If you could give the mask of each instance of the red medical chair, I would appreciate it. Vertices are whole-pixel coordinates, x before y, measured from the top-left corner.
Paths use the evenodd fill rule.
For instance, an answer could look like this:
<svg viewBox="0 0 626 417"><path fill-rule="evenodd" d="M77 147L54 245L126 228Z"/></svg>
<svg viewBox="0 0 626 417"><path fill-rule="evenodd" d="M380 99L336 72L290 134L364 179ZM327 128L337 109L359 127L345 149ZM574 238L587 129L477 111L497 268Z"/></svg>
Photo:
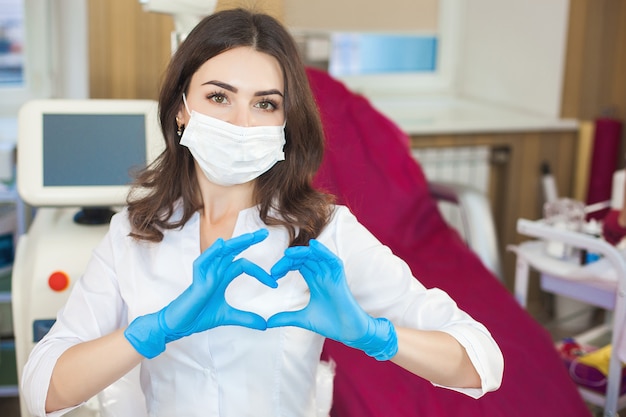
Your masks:
<svg viewBox="0 0 626 417"><path fill-rule="evenodd" d="M339 203L349 206L361 222L375 235L408 263L416 277L428 287L438 287L448 292L461 307L489 329L503 351L505 363L504 379L500 389L476 400L459 393L435 386L390 362L379 362L358 351L332 341L326 341L323 357L337 363L331 417L410 417L415 416L512 417L547 416L590 417L590 412L578 393L554 347L550 336L516 301L504 286L441 216L423 172L410 153L408 137L392 122L380 113L363 97L353 93L322 71L310 69L308 74L321 114L327 140L324 162L316 178L316 185L336 195Z"/></svg>

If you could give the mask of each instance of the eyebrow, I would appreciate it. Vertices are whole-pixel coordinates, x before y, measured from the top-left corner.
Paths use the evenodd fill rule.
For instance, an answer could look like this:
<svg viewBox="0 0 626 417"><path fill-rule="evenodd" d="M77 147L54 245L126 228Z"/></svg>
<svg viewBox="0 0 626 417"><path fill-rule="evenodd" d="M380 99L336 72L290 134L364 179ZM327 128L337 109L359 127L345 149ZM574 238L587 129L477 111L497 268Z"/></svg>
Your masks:
<svg viewBox="0 0 626 417"><path fill-rule="evenodd" d="M231 92L236 93L238 92L238 89L230 84L215 80L214 80L203 83L202 85L214 85L224 89ZM283 93L282 93L277 89L272 89L268 90L264 90L255 92L254 96L281 95L279 96L284 97Z"/></svg>

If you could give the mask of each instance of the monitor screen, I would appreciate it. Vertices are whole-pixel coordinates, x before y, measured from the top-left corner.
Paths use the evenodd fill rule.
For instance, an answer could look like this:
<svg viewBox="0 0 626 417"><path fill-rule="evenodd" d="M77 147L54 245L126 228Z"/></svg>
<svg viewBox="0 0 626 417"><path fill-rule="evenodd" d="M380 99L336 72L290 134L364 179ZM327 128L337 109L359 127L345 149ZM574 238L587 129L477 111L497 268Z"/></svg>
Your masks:
<svg viewBox="0 0 626 417"><path fill-rule="evenodd" d="M97 207L123 205L135 171L139 170L156 157L164 145L157 121L157 103L149 100L60 100L53 99L31 101L22 107L19 114L17 177L19 193L26 202L35 206L64 206Z"/></svg>

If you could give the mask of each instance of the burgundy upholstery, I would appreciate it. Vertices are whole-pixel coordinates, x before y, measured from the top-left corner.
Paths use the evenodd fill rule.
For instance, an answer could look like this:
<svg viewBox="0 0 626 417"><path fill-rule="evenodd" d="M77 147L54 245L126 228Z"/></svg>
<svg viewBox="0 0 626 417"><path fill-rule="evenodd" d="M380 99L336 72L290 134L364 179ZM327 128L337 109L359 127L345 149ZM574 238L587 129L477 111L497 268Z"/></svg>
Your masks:
<svg viewBox="0 0 626 417"><path fill-rule="evenodd" d="M327 139L325 158L316 179L316 185L336 195L339 203L346 204L367 228L409 264L415 276L428 287L438 287L448 292L464 310L486 325L502 349L505 361L504 381L500 389L476 400L454 391L436 387L390 362L378 362L357 351L331 341L325 343L323 358L331 358L337 363L332 417L454 416L473 417L527 417L548 416L589 417L590 413L576 390L553 346L550 335L520 307L508 291L482 264L461 240L455 231L446 225L429 193L425 176L410 154L407 136L393 123L374 109L366 99L349 91L322 71L309 69L308 74L321 113Z"/></svg>

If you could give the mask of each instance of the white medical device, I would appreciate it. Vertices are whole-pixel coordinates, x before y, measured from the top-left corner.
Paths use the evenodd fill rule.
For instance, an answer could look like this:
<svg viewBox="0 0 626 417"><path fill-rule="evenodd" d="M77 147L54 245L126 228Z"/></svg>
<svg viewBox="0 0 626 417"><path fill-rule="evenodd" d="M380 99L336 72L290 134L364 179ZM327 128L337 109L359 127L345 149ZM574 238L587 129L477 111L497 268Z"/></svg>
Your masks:
<svg viewBox="0 0 626 417"><path fill-rule="evenodd" d="M32 206L41 207L77 206L92 207L124 205L132 169L144 167L147 161L153 160L162 148L163 142L154 138L160 138L156 102L147 100L67 100L54 99L30 101L21 108L19 118L19 148L17 170L18 191L21 197Z"/></svg>
<svg viewBox="0 0 626 417"><path fill-rule="evenodd" d="M31 101L21 108L18 118L18 136L17 185L20 196L29 204L37 208L33 222L27 233L20 237L16 251L12 279L12 302L18 378L21 383L21 371L32 348L45 334L54 322L58 310L64 305L73 285L81 276L94 248L101 240L108 229L108 221L116 207L124 205L132 171L144 167L162 151L164 144L157 119L157 102L149 100L50 100ZM29 416L22 400L22 416Z"/></svg>

